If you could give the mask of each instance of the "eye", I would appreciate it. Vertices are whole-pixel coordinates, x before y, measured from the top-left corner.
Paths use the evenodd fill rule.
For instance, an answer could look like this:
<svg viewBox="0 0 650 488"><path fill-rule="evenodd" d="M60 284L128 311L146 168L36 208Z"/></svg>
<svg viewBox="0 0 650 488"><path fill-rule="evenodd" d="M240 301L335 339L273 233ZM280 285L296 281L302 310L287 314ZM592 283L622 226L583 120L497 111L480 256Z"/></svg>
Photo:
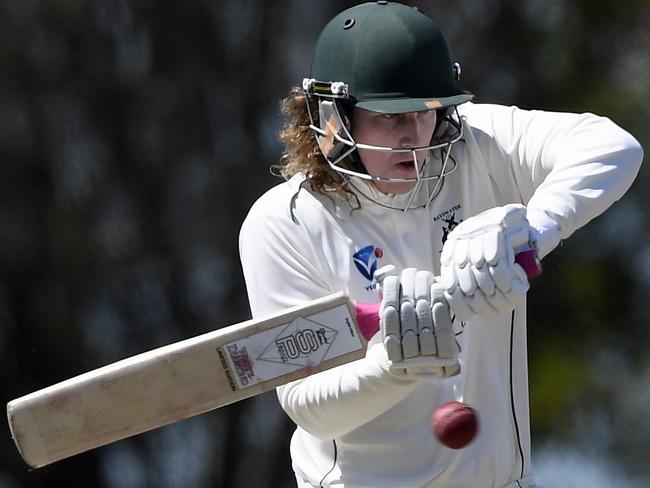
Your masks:
<svg viewBox="0 0 650 488"><path fill-rule="evenodd" d="M382 113L380 116L385 119L392 119L397 118L399 114L387 113Z"/></svg>

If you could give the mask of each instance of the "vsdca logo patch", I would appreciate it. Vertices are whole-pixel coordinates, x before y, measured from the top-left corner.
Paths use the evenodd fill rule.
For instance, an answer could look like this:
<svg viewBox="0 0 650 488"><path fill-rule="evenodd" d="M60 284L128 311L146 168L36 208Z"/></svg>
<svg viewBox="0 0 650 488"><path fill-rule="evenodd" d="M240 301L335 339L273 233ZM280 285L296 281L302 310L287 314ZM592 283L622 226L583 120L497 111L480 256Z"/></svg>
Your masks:
<svg viewBox="0 0 650 488"><path fill-rule="evenodd" d="M377 248L373 245L369 245L357 251L353 256L353 260L355 265L358 270L367 280L372 281L375 273L378 267L378 261L383 255L381 248Z"/></svg>

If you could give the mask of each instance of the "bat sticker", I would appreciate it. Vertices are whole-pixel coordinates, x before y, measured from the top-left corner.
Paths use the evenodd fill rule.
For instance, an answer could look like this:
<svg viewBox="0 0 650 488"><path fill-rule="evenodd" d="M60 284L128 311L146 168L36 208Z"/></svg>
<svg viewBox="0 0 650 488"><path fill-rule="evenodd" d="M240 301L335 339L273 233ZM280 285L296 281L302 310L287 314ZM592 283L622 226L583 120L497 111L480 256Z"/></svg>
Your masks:
<svg viewBox="0 0 650 488"><path fill-rule="evenodd" d="M346 333L354 329L349 326L351 319L346 305L322 313L328 314L326 320L319 321L317 314L308 318L298 317L289 323L226 345L222 350L229 367L223 369L232 371L229 377L234 384L236 391L256 384L300 369L316 367L329 358L362 348L358 335ZM324 324L333 322L340 325L338 329Z"/></svg>

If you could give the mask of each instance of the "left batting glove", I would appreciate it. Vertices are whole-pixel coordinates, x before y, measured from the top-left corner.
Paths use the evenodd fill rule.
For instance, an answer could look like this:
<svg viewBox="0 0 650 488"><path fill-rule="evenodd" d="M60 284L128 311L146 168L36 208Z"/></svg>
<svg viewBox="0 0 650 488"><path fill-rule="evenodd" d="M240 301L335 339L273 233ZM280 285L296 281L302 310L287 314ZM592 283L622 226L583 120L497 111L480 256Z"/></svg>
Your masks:
<svg viewBox="0 0 650 488"><path fill-rule="evenodd" d="M444 294L456 317L463 322L476 315L491 319L502 313L509 313L522 300L529 288L528 278L523 268L515 262L515 250L531 246L531 228L526 218L526 208L518 204L510 204L487 210L462 222L453 229L443 247L441 258L441 281L445 289Z"/></svg>
<svg viewBox="0 0 650 488"><path fill-rule="evenodd" d="M456 375L460 370L458 358L458 349L455 339L450 311L444 293L444 289L431 272L407 268L398 275L396 268L391 265L379 269L375 275L380 286L382 297L380 312L380 326L384 346L393 371L411 374L444 377Z"/></svg>

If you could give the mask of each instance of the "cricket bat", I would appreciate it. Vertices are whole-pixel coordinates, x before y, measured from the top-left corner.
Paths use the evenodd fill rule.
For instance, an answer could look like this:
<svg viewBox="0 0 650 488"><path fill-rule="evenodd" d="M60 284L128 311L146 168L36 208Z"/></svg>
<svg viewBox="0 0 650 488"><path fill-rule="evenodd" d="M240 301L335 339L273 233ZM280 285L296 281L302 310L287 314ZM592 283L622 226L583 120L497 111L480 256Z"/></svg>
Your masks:
<svg viewBox="0 0 650 488"><path fill-rule="evenodd" d="M8 403L7 412L11 433L21 455L30 466L38 468L73 455L262 393L289 382L364 357L368 341L379 329L378 304L355 306L344 293L337 293L265 318L246 321L128 358L21 397Z"/></svg>
<svg viewBox="0 0 650 488"><path fill-rule="evenodd" d="M368 341L379 329L379 304L353 304L344 293L336 293L266 318L250 320L131 357L70 379L11 401L6 408L12 436L23 458L30 466L37 468L106 444L251 397L287 383L364 357ZM533 248L517 253L516 260L531 278L541 273L541 266Z"/></svg>

